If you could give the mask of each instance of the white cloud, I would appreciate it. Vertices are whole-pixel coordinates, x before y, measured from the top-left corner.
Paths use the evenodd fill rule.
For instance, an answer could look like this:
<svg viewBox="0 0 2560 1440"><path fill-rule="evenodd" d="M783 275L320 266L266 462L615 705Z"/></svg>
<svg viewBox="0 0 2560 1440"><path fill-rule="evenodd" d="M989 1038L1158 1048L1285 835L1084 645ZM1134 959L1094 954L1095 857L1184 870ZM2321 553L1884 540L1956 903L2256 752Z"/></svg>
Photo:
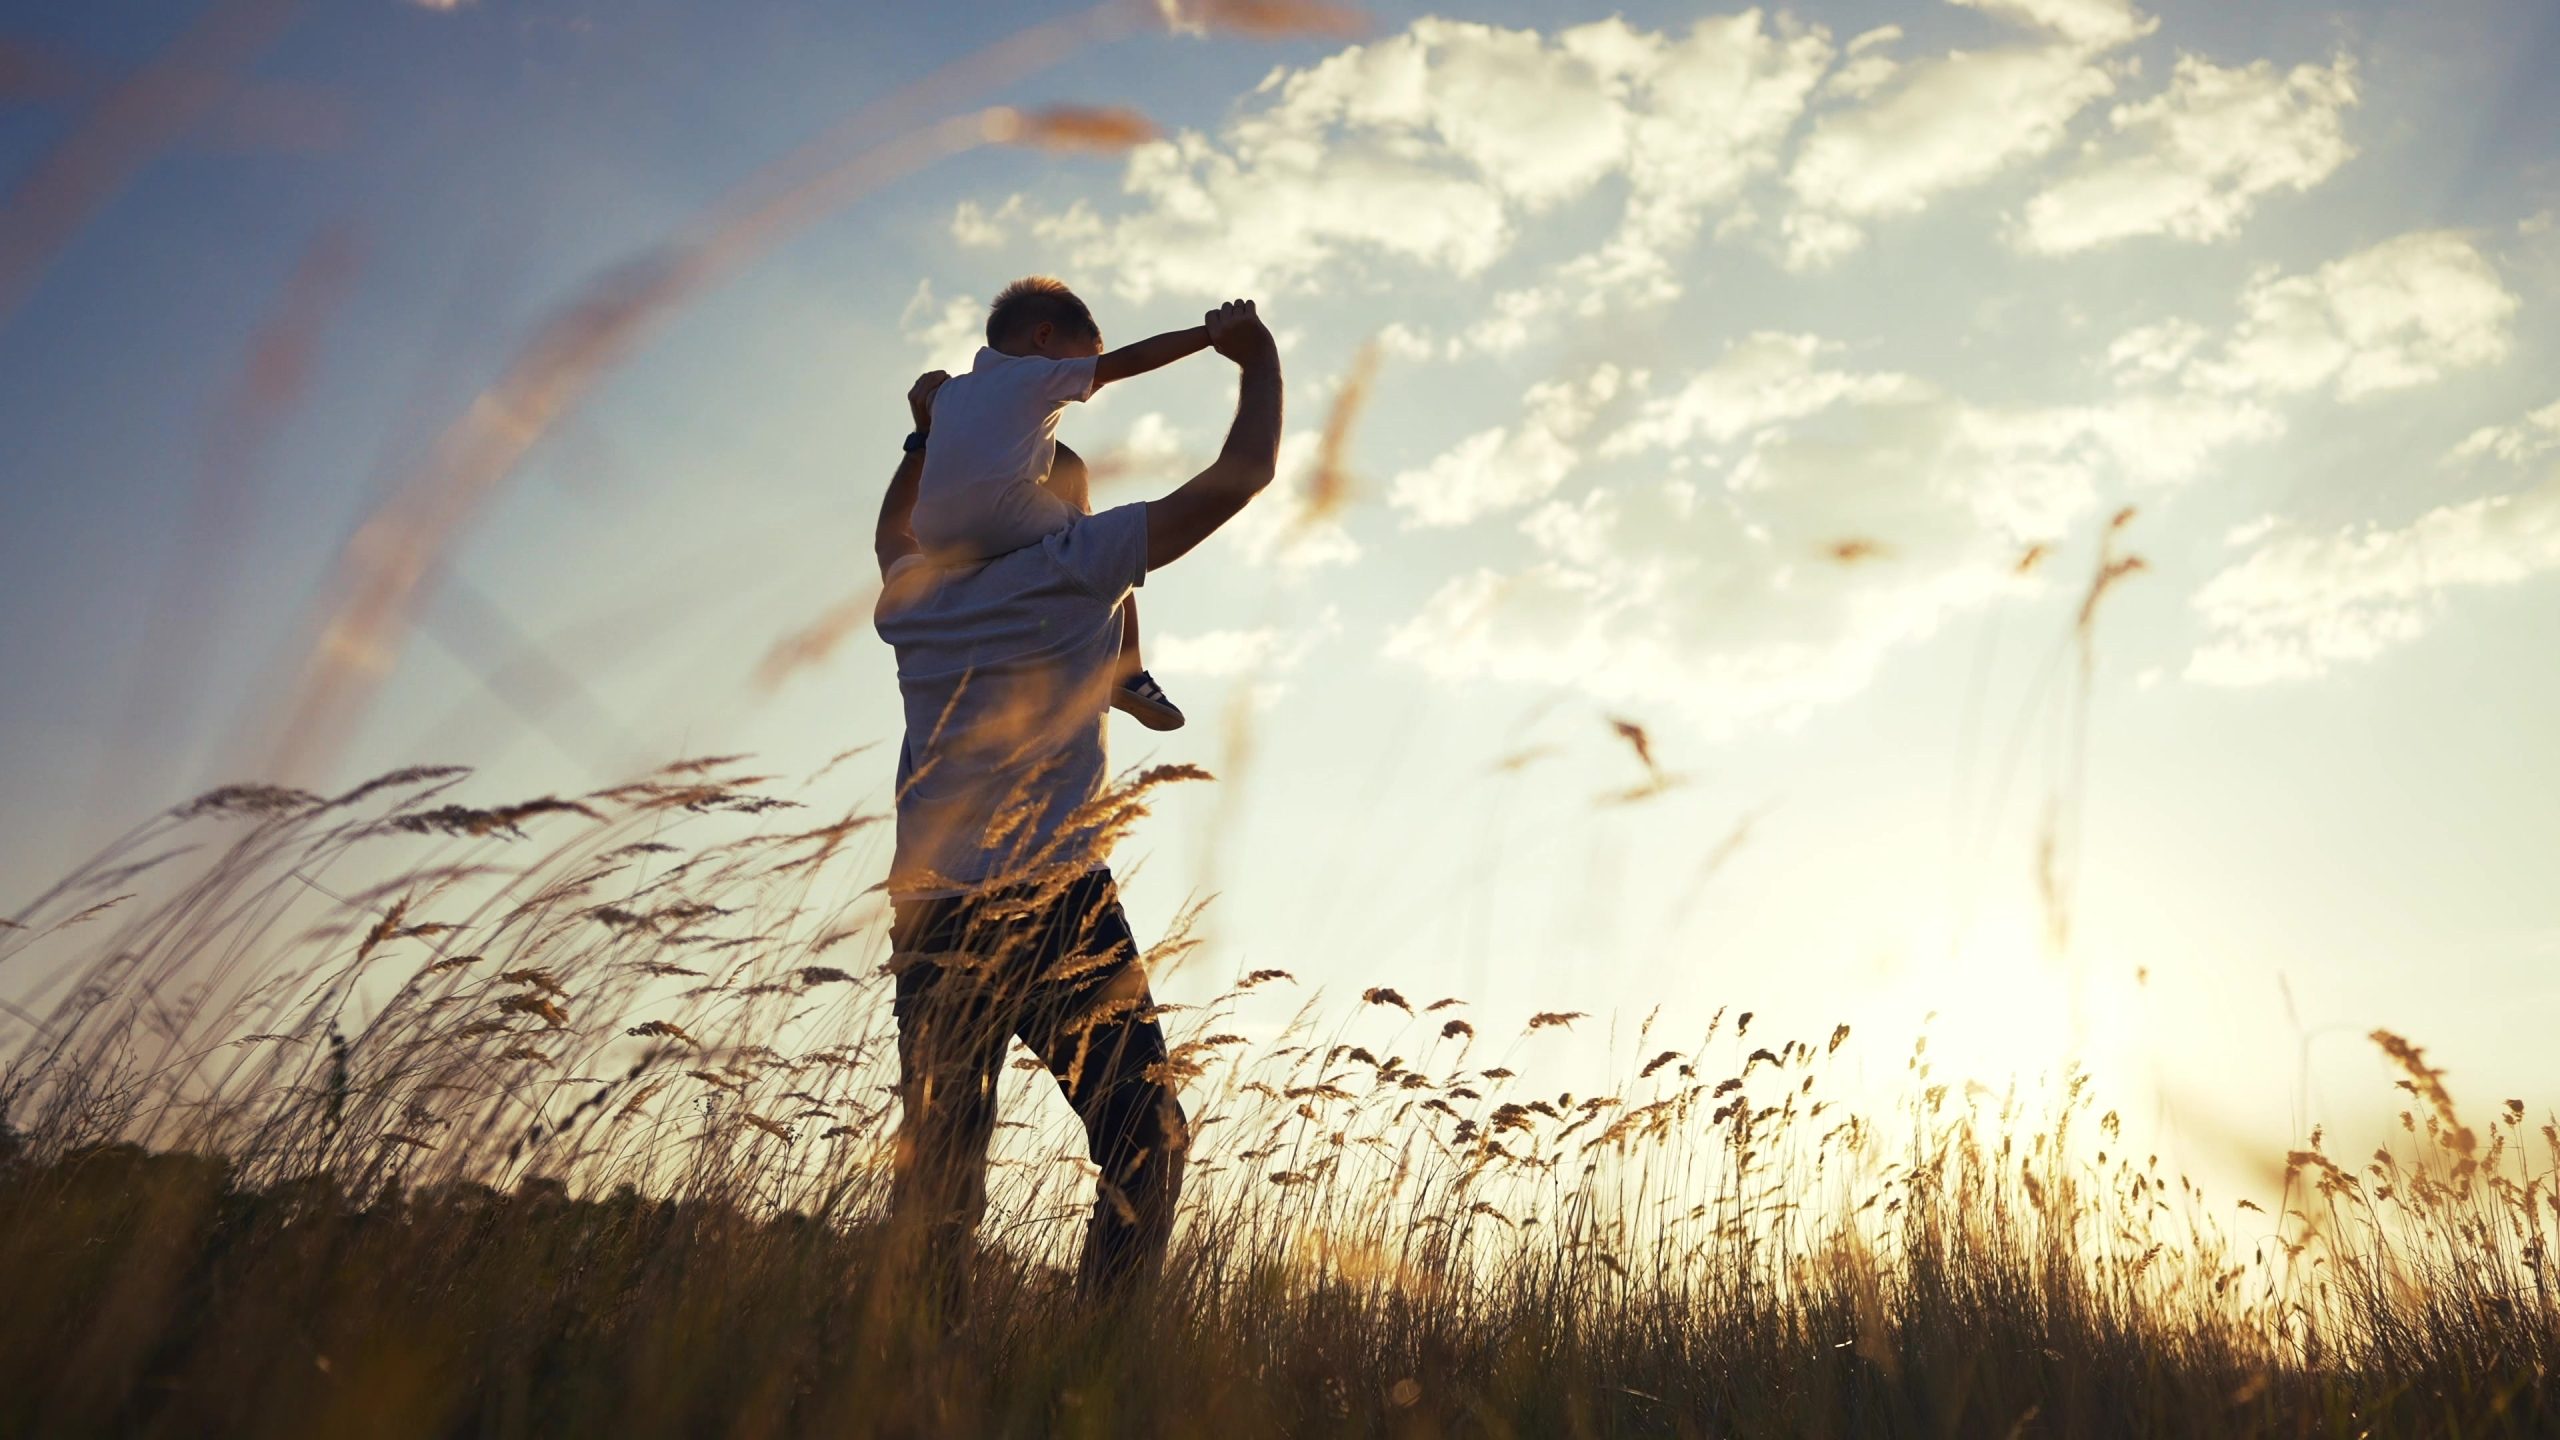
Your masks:
<svg viewBox="0 0 2560 1440"><path fill-rule="evenodd" d="M1387 640L1387 652L1441 679L1578 685L1613 703L1668 705L1713 731L1788 721L1863 690L1887 656L1964 614L2038 583L2016 573L2023 548L2064 538L2134 493L2178 488L2210 478L2233 450L2281 435L2280 386L2214 387L2196 377L2241 373L2226 344L2195 322L2169 321L2127 334L2109 347L2116 392L2081 404L2000 404L1965 398L1913 374L1848 365L1845 347L1807 334L1759 333L1735 342L1707 368L1647 390L1635 416L1597 445L1597 456L1622 460L1663 453L1696 466L1679 475L1609 473L1581 495L1559 494L1583 462L1572 444L1543 468L1508 428L1484 432L1437 463L1404 502L1454 521L1532 503L1519 527L1527 557L1450 576ZM2357 278L2407 267L2352 257L2320 284L2350 298L2367 291ZM2368 343L2405 345L2409 338L2390 325L2357 329ZM1841 544L1855 540L1862 560L1841 563Z"/></svg>
<svg viewBox="0 0 2560 1440"><path fill-rule="evenodd" d="M1601 566L1609 554L1619 509L1615 492L1597 488L1585 495L1580 503L1550 500L1522 520L1520 529L1542 551L1573 565L1589 568Z"/></svg>
<svg viewBox="0 0 2560 1440"><path fill-rule="evenodd" d="M1769 425L1818 413L1846 399L1882 399L1911 384L1908 377L1892 374L1861 374L1818 367L1819 356L1840 348L1808 335L1760 332L1732 344L1718 363L1696 374L1673 393L1647 400L1636 420L1616 430L1600 448L1604 455L1623 455L1646 449L1683 447L1700 438L1723 444Z"/></svg>
<svg viewBox="0 0 2560 1440"><path fill-rule="evenodd" d="M1830 100L1861 99L1871 95L1899 71L1900 63L1887 54L1879 53L1904 38L1905 31L1899 25L1886 25L1860 33L1841 50L1843 63L1824 80L1818 92L1819 98Z"/></svg>
<svg viewBox="0 0 2560 1440"><path fill-rule="evenodd" d="M2228 448L2276 439L2286 428L2280 415L2253 399L2191 392L2177 393L2127 393L2100 404L2056 412L2070 416L2083 435L2101 450L2129 483L2146 486L2175 487L2203 479L2213 460Z"/></svg>
<svg viewBox="0 0 2560 1440"><path fill-rule="evenodd" d="M2135 394L2081 407L1994 406L1962 399L1915 377L1825 368L1837 348L1805 336L1756 336L1652 406L1642 450L1689 445L1736 453L1717 479L1629 479L1537 505L1518 526L1531 552L1521 564L1475 568L1445 581L1416 615L1390 632L1386 652L1446 681L1486 680L1579 686L1612 703L1668 705L1711 731L1788 721L1863 690L1886 657L1962 614L2034 585L2015 572L2025 545L2055 540L2102 511L2102 497L2128 486L2185 484L2207 474L2221 450L2273 433L2275 417L2251 402L2209 395ZM1836 552L1845 540L1871 541L1874 557L1844 565Z"/></svg>
<svg viewBox="0 0 2560 1440"><path fill-rule="evenodd" d="M2357 102L2355 67L2345 56L2325 67L2305 64L2283 73L2264 60L2239 68L2223 68L2194 56L2182 56L2168 90L2148 101L2116 107L2109 118L2118 143L2092 149L2080 168L2034 197L2012 239L2024 250L2049 254L2071 253L2135 236L2164 235L2194 241L2216 240L2231 234L2263 195L2282 189L2306 191L2328 177L2354 153L2344 134L2343 112Z"/></svg>
<svg viewBox="0 0 2560 1440"><path fill-rule="evenodd" d="M1394 321L1378 331L1374 338L1382 354L1390 358L1408 361L1423 361L1431 359L1440 353L1440 346L1429 333L1400 321Z"/></svg>
<svg viewBox="0 0 2560 1440"><path fill-rule="evenodd" d="M2560 402L2554 402L2510 425L2482 427L2458 445L2449 458L2460 461L2494 458L2518 465L2560 451Z"/></svg>
<svg viewBox="0 0 2560 1440"><path fill-rule="evenodd" d="M922 369L945 369L957 373L967 369L977 349L983 344L986 306L981 302L961 295L938 301L930 281L920 283L899 317L900 333L914 346Z"/></svg>
<svg viewBox="0 0 2560 1440"><path fill-rule="evenodd" d="M1631 119L1625 100L1628 72L1637 57L1621 42L1623 27L1599 26L1561 32L1552 45L1536 32L1427 17L1398 37L1345 50L1301 72L1277 76L1262 87L1279 98L1268 111L1237 126L1238 150L1265 156L1328 134L1388 135L1423 140L1533 211L1581 193L1621 163Z"/></svg>
<svg viewBox="0 0 2560 1440"><path fill-rule="evenodd" d="M2251 545L2273 533L2281 526L2281 519L2270 512L2232 527L2225 532L2224 543L2227 548L2238 548Z"/></svg>
<svg viewBox="0 0 2560 1440"><path fill-rule="evenodd" d="M1899 63L1885 54L1864 54L1854 56L1832 72L1822 85L1818 93L1821 98L1831 100L1858 100L1870 96L1885 85L1900 69ZM1886 27L1896 39L1900 33L1897 27Z"/></svg>
<svg viewBox="0 0 2560 1440"><path fill-rule="evenodd" d="M1185 434L1161 412L1149 411L1136 416L1113 440L1098 440L1086 426L1105 418L1099 414L1088 420L1081 417L1060 436L1087 460L1097 508L1156 492L1187 479L1207 462L1192 449Z"/></svg>
<svg viewBox="0 0 2560 1440"><path fill-rule="evenodd" d="M1422 468L1402 472L1390 483L1389 502L1415 526L1440 527L1463 524L1479 517L1529 504L1553 492L1583 461L1578 441L1633 379L1613 365L1602 365L1581 381L1551 382L1531 387L1522 398L1519 421L1474 433Z"/></svg>
<svg viewBox="0 0 2560 1440"><path fill-rule="evenodd" d="M1843 370L1822 363L1844 348L1811 335L1763 332L1734 343L1714 366L1695 374L1671 393L1648 400L1635 420L1615 430L1599 449L1602 456L1624 456L1646 450L1725 445L1847 405L1871 406L1899 401L1944 404L1972 450L2017 460L2036 455L2077 470L2101 463L2131 483L2170 487L2197 479L2212 456L2233 445L2272 437L2282 429L2276 415L2251 401L2207 393L2162 393L2136 389L2097 404L2011 408L1955 403L1929 384L1905 373ZM2178 362L2204 337L2200 327L2159 326L2118 341L2119 363L2141 371ZM1755 454L1735 469L1734 484L1750 484L1759 472ZM2154 347L2168 347L2168 360L2154 353Z"/></svg>
<svg viewBox="0 0 2560 1440"><path fill-rule="evenodd" d="M2111 344L2108 354L2110 363L2130 379L2174 377L2184 372L2213 337L2204 326L2184 319L2172 319L2129 331Z"/></svg>
<svg viewBox="0 0 2560 1440"><path fill-rule="evenodd" d="M1160 289L1195 294L1280 291L1335 270L1347 255L1379 255L1465 275L1480 273L1511 246L1515 215L1543 210L1585 189L1621 162L1629 123L1623 70L1609 56L1530 32L1428 18L1398 37L1347 48L1303 70L1278 70L1260 87L1261 107L1236 119L1215 139L1191 130L1139 148L1129 159L1123 187L1137 207L1099 227L1071 249L1078 267L1107 266L1121 292L1140 299Z"/></svg>
<svg viewBox="0 0 2560 1440"><path fill-rule="evenodd" d="M1976 183L2058 144L2070 119L2091 101L2113 90L2113 80L2076 47L2040 46L1962 53L1903 67L1900 84L1878 104L1827 115L1817 124L1790 173L1789 184L1799 197L1822 210L1858 218L1914 213L1940 192Z"/></svg>
<svg viewBox="0 0 2560 1440"><path fill-rule="evenodd" d="M1616 28L1627 48L1646 57L1630 63L1643 80L1626 163L1628 196L1620 230L1604 247L1566 267L1566 278L1596 297L1620 296L1659 303L1682 292L1671 263L1694 241L1704 214L1738 196L1749 179L1776 168L1780 146L1802 115L1810 94L1833 58L1825 33L1769 29L1758 10L1701 21L1676 44Z"/></svg>
<svg viewBox="0 0 2560 1440"><path fill-rule="evenodd" d="M2513 348L2512 323L2520 302L2473 243L2454 231L2430 231L2403 235L2304 274L2260 273L2239 296L2240 319L2217 345L2204 328L2186 320L2165 321L2127 333L2111 346L2109 356L2123 384L2173 384L2195 392L2231 397L2292 395L2327 389L2348 401L2434 382L2453 372L2497 363Z"/></svg>
<svg viewBox="0 0 2560 1440"><path fill-rule="evenodd" d="M2234 451L2282 435L2281 399L2323 389L2355 396L2393 377L2480 361L2503 350L2507 303L2483 261L2455 236L2423 235L2395 240L2301 276L2264 273L2245 288L2229 335L2180 318L2142 327L2106 346L2114 393L2075 404L1993 403L1959 396L1915 374L1848 364L1846 347L1806 334L1754 333L1677 382L1641 388L1637 413L1596 445L1595 459L1669 455L1698 465L1679 477L1609 475L1581 495L1563 493L1597 424L1554 447L1517 445L1516 426L1481 433L1407 484L1406 507L1452 523L1526 505L1526 559L1447 578L1417 614L1390 632L1387 652L1443 679L1578 684L1611 701L1673 705L1711 729L1784 722L1861 690L1890 653L2030 583L2014 573L2023 547L2060 539L2132 496L2207 481ZM2273 364L2274 340L2318 328L2335 342L2316 365ZM2539 412L2522 425L2487 431L2475 447L2496 454L2541 433ZM1848 540L1870 542L1858 564L1836 560ZM2379 612L2364 634L2389 634L2400 614Z"/></svg>
<svg viewBox="0 0 2560 1440"><path fill-rule="evenodd" d="M2158 20L2140 14L2128 0L1952 0L1957 4L2018 24L2044 29L2072 42L2093 47L2116 47L2152 33L2158 26Z"/></svg>
<svg viewBox="0 0 2560 1440"><path fill-rule="evenodd" d="M1063 250L1077 270L1106 269L1120 292L1139 299L1158 291L1222 295L1340 284L1347 264L1380 258L1467 277L1480 274L1512 249L1521 225L1617 176L1627 185L1624 215L1613 239L1563 272L1578 307L1678 293L1671 260L1694 239L1706 209L1735 197L1749 177L1767 171L1832 54L1826 36L1781 22L1774 27L1757 11L1702 20L1683 37L1636 30L1615 18L1550 34L1427 17L1395 37L1347 48L1306 68L1274 71L1250 108L1213 137L1191 130L1135 150L1123 177L1129 208L1107 221L1080 207L1046 216L1018 195L991 209L972 202L954 214L954 235L967 245L995 245L1025 233ZM1525 290L1513 313L1467 343L1485 350L1517 345L1523 323L1558 308L1559 296Z"/></svg>
<svg viewBox="0 0 2560 1440"><path fill-rule="evenodd" d="M2002 19L2048 32L2037 41L1978 51L1959 51L1886 69L1873 50L1856 62L1857 73L1843 88L1862 103L1822 113L1786 176L1799 207L1785 221L1789 263L1799 269L1826 265L1863 244L1865 222L1921 211L1940 194L1976 185L2059 146L2075 116L2116 88L2105 55L2157 26L2120 0L1957 0Z"/></svg>
<svg viewBox="0 0 2560 1440"><path fill-rule="evenodd" d="M1160 412L1151 411L1141 415L1132 422L1121 447L1136 463L1171 464L1183 455L1181 432Z"/></svg>
<svg viewBox="0 0 2560 1440"><path fill-rule="evenodd" d="M2229 545L2257 549L2207 584L2194 602L2211 632L2189 663L2187 677L2206 683L2236 686L2315 678L2340 665L2368 660L2419 637L2449 611L2455 592L2518 584L2560 569L2560 471L2522 491L2436 507L2405 527L2350 526L2328 535L2284 535L2273 516L2232 533ZM2446 457L2457 464L2494 461L2521 468L2560 454L2560 401L2506 424L2480 427Z"/></svg>
<svg viewBox="0 0 2560 1440"><path fill-rule="evenodd" d="M1387 639L1386 653L1446 681L1491 680L1582 689L1605 703L1669 706L1712 733L1759 723L1786 723L1865 688L1885 653L1938 627L1948 615L2015 587L2010 555L1986 532L1964 537L1953 551L1851 569L1833 565L1722 508L1700 508L1683 521L1671 492L1659 488L1600 493L1575 506L1556 501L1532 515L1526 529L1547 555L1508 572L1482 567L1451 579Z"/></svg>
<svg viewBox="0 0 2560 1440"><path fill-rule="evenodd" d="M2468 240L2450 231L2405 235L2301 275L2262 274L2244 290L2235 331L2219 345L2189 321L2166 322L2125 335L2109 351L2132 404L2146 398L2247 427L2252 411L2274 426L2255 399L2329 390L2345 401L2432 382L2455 371L2493 363L2509 354L2516 299ZM2269 516L2232 529L2225 543L2248 554L2204 584L2191 602L2209 632L2184 671L2191 681L2237 686L2316 677L2341 664L2368 660L2421 635L2443 613L2451 591L2513 584L2560 566L2560 477L2530 490L2441 506L2398 528L2362 523L2319 535L2291 531ZM2496 458L2520 465L2560 450L2560 403L2508 425L2481 428L2453 450L2452 460ZM2158 439L2174 431L2147 422L2132 431Z"/></svg>
<svg viewBox="0 0 2560 1440"><path fill-rule="evenodd" d="M1146 649L1150 672L1176 676L1210 678L1251 677L1266 680L1290 673L1311 653L1340 630L1339 610L1329 607L1311 625L1296 627L1270 626L1214 630L1192 634L1171 634L1147 637Z"/></svg>
<svg viewBox="0 0 2560 1440"><path fill-rule="evenodd" d="M2246 558L2212 578L2192 601L2209 634L2185 668L2186 678L2211 685L2242 686L2315 678L2340 665L2369 660L2419 637L2443 616L2454 592L2514 585L2560 569L2560 475L2527 490L2439 507L2396 529L2363 524L2322 535L2283 533L2260 537Z"/></svg>
<svg viewBox="0 0 2560 1440"><path fill-rule="evenodd" d="M1480 177L1455 171L1407 146L1383 144L1325 146L1267 141L1266 148L1238 155L1189 132L1142 148L1131 158L1126 187L1149 207L1105 226L1102 235L1071 252L1078 267L1108 268L1121 294L1142 299L1160 290L1199 295L1282 291L1338 266L1347 252L1371 252L1464 276L1481 273L1511 246L1511 221L1500 190Z"/></svg>
<svg viewBox="0 0 2560 1440"><path fill-rule="evenodd" d="M1166 675L1221 678L1262 671L1287 647L1287 637L1277 626L1154 636L1149 641L1149 669Z"/></svg>
<svg viewBox="0 0 2560 1440"><path fill-rule="evenodd" d="M1561 286L1549 284L1498 291L1484 304L1481 317L1448 342L1444 354L1452 360L1471 354L1502 355L1517 352L1528 345L1538 324L1564 307L1565 296Z"/></svg>
<svg viewBox="0 0 2560 1440"><path fill-rule="evenodd" d="M1852 59L1862 57L1874 50L1888 46L1901 40L1906 33L1900 25L1886 24L1861 33L1852 39L1844 49L1844 55Z"/></svg>
<svg viewBox="0 0 2560 1440"><path fill-rule="evenodd" d="M1021 225L1026 210L1025 197L1018 194L1010 197L992 212L973 200L964 200L956 207L950 227L954 241L966 248L979 249L996 248L1011 239Z"/></svg>
<svg viewBox="0 0 2560 1440"><path fill-rule="evenodd" d="M2512 346L2511 322L2520 302L2469 240L2452 231L2407 234L2327 265L2310 275L2262 276L2241 295L2242 320L2219 357L2196 372L2207 386L2232 391L2298 392L2329 386L2344 400L2435 382L2446 374L2502 361Z"/></svg>

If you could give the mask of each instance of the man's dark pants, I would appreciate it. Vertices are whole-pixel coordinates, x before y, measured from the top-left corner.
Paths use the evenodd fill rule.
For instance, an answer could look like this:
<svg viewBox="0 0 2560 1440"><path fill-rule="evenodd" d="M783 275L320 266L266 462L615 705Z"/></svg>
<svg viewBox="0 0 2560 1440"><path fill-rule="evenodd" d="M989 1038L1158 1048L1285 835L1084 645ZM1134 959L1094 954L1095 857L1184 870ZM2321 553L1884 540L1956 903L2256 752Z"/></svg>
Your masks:
<svg viewBox="0 0 2560 1440"><path fill-rule="evenodd" d="M1028 888L900 903L892 926L903 1116L892 1210L919 1245L944 1304L956 1303L963 1264L986 1204L985 1174L1008 1039L1018 1035L1047 1066L1081 1119L1100 1178L1081 1266L1080 1287L1089 1295L1109 1295L1158 1273L1170 1234L1187 1145L1186 1120L1162 1067L1166 1051L1135 942L1108 871L1097 867L1050 897Z"/></svg>

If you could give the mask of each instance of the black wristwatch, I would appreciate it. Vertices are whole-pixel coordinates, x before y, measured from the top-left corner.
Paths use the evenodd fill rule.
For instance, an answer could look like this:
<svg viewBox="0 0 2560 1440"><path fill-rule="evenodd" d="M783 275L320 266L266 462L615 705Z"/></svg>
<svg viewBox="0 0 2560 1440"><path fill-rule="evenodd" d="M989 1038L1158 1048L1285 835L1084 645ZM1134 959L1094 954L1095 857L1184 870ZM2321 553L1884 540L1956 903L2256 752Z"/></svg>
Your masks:
<svg viewBox="0 0 2560 1440"><path fill-rule="evenodd" d="M904 452L910 454L919 453L927 447L927 432L920 430L910 431L903 443Z"/></svg>

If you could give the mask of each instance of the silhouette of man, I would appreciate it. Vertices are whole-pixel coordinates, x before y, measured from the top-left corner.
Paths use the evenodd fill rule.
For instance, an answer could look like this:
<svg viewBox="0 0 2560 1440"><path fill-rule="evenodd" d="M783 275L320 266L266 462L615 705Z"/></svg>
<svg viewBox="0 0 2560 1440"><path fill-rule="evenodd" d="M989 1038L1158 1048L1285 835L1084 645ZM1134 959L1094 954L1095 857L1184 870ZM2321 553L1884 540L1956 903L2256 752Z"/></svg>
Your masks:
<svg viewBox="0 0 2560 1440"><path fill-rule="evenodd" d="M1240 404L1217 459L1166 497L1089 514L1030 546L975 563L941 563L922 554L904 513L916 490L939 372L921 377L908 397L917 426L884 503L875 541L884 583L874 625L895 651L906 722L897 778L892 941L903 1108L892 1200L893 1220L930 1270L938 1303L956 1310L972 1238L986 1205L985 1171L1006 1042L1017 1035L1042 1058L1083 1123L1099 1179L1079 1277L1086 1294L1115 1295L1161 1270L1189 1141L1137 947L1110 877L1105 727L1123 639L1122 607L1150 573L1181 558L1243 509L1273 479L1283 416L1277 348L1251 302L1238 300L1205 316L1211 347L1240 367ZM1059 446L1060 490L1083 502L1083 461Z"/></svg>

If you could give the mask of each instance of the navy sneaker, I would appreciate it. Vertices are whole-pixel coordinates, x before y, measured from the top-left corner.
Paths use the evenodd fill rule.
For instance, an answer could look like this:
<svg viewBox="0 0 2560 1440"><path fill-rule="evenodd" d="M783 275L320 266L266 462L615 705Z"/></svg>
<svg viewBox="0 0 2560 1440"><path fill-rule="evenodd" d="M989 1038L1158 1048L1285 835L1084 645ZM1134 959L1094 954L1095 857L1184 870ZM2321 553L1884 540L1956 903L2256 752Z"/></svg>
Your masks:
<svg viewBox="0 0 2560 1440"><path fill-rule="evenodd" d="M1131 715L1150 730L1171 731L1185 726L1186 718L1147 671L1140 670L1118 687L1111 699L1111 706Z"/></svg>

